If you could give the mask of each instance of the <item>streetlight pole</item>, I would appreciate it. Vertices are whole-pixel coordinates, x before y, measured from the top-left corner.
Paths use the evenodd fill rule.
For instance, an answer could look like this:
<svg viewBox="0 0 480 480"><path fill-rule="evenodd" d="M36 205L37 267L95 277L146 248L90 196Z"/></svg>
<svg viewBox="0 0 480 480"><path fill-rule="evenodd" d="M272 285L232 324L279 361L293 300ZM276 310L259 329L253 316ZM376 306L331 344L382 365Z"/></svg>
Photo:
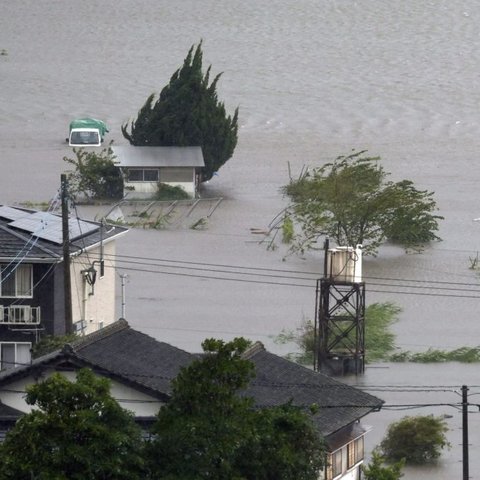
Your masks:
<svg viewBox="0 0 480 480"><path fill-rule="evenodd" d="M469 447L468 443L469 439L468 430L468 394L467 396L468 388L465 384L462 387L462 434L463 456L463 480L469 480Z"/></svg>

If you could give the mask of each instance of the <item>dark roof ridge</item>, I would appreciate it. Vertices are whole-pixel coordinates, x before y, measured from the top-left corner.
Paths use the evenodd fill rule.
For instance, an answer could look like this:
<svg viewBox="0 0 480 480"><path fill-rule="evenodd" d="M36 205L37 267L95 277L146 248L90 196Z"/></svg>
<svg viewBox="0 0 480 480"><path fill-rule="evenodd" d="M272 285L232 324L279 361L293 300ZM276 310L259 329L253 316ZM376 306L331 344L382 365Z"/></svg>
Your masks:
<svg viewBox="0 0 480 480"><path fill-rule="evenodd" d="M130 327L128 323L124 318L121 318L116 321L108 325L77 340L74 340L71 345L74 351L76 352L89 345L96 342L101 339L106 338L116 333L126 329L129 329Z"/></svg>
<svg viewBox="0 0 480 480"><path fill-rule="evenodd" d="M246 359L250 359L258 353L258 352L266 350L264 346L260 341L257 341L251 346L242 354L242 358Z"/></svg>

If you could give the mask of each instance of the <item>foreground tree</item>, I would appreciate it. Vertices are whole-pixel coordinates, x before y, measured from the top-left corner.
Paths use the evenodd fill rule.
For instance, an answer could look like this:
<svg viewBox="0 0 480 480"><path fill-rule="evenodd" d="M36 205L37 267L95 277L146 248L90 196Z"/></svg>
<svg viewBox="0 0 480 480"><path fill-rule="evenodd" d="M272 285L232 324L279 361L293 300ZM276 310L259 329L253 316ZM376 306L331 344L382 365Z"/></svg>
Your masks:
<svg viewBox="0 0 480 480"><path fill-rule="evenodd" d="M399 480L403 475L402 470L406 461L402 460L391 465L386 465L382 456L377 452L373 452L371 461L368 465L362 466L363 478L366 480Z"/></svg>
<svg viewBox="0 0 480 480"><path fill-rule="evenodd" d="M218 100L216 88L222 74L218 74L210 83L210 66L204 75L202 71L202 51L200 42L196 48L192 46L181 68L174 73L168 85L163 88L158 99L154 101L155 94L150 95L138 113L136 120L122 126L122 134L134 146L201 146L205 162L205 167L202 174L202 181L209 180L220 167L232 156L237 143L238 123L238 107L233 116L227 115L224 104Z"/></svg>
<svg viewBox="0 0 480 480"><path fill-rule="evenodd" d="M181 480L226 479L288 480L294 478L301 480L313 480L317 478L325 455L325 449L307 414L299 409L290 405L275 408L256 410L251 398L239 394L254 376L254 365L241 356L249 344L245 339L236 339L231 342L225 343L219 340L207 340L202 344L206 355L181 371L173 383L173 394L168 404L159 411L154 431L155 436L150 445L148 458L152 466L152 477L158 479Z"/></svg>
<svg viewBox="0 0 480 480"><path fill-rule="evenodd" d="M301 228L301 233L294 236L292 250L301 252L314 247L320 236L326 236L335 240L339 246L353 246L361 244L365 253L375 254L379 246L387 240L407 248L417 249L431 241L440 239L435 233L438 229L438 220L443 218L432 213L437 209L432 192L417 190L411 181L405 180L395 183L387 180L388 175L379 164L379 157L370 157L365 155L365 150L336 158L334 162L313 170L303 172L299 178L291 181L283 190L292 201L286 212L286 217Z"/></svg>
<svg viewBox="0 0 480 480"><path fill-rule="evenodd" d="M385 436L380 445L381 454L389 461L395 462L405 459L406 463L415 464L421 464L430 462L436 460L441 454L441 450L449 445L445 433L449 430L443 418L430 415L424 416L405 417L399 421L390 425Z"/></svg>
<svg viewBox="0 0 480 480"><path fill-rule="evenodd" d="M69 176L70 189L74 195L81 194L93 199L107 199L122 198L123 194L123 178L119 168L114 163L115 157L111 148L107 147L99 152L89 151L82 148L74 148L75 159L65 157L62 159L76 168Z"/></svg>
<svg viewBox="0 0 480 480"><path fill-rule="evenodd" d="M28 480L32 479L43 480L133 480L142 478L143 461L140 452L142 442L140 432L131 414L124 410L120 406L109 394L110 383L105 379L98 378L89 370L85 369L78 372L76 382L71 382L59 374L55 374L43 382L28 388L26 399L27 403L37 408L30 413L24 415L7 435L4 443L0 445L0 479Z"/></svg>

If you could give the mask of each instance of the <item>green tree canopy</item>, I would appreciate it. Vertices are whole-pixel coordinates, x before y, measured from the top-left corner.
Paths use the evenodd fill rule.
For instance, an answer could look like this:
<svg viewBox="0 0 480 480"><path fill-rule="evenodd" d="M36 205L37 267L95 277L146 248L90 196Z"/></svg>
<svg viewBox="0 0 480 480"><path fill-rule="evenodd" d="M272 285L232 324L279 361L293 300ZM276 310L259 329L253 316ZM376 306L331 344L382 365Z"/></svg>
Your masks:
<svg viewBox="0 0 480 480"><path fill-rule="evenodd" d="M386 465L382 456L377 452L373 452L371 462L367 465L362 465L363 477L366 480L399 480L403 475L402 470L406 461L402 460L391 465Z"/></svg>
<svg viewBox="0 0 480 480"><path fill-rule="evenodd" d="M123 194L123 177L119 169L114 163L115 156L111 147L107 147L98 152L87 150L83 148L73 148L75 159L64 157L63 160L75 167L75 171L69 175L70 188L73 194L84 194L87 198L102 199L122 198Z"/></svg>
<svg viewBox="0 0 480 480"><path fill-rule="evenodd" d="M413 464L422 464L436 460L441 454L441 450L449 445L445 435L448 430L445 420L443 418L430 415L428 416L406 416L399 421L390 425L385 436L380 445L380 453L389 461L398 461L405 459L406 463Z"/></svg>
<svg viewBox="0 0 480 480"><path fill-rule="evenodd" d="M316 480L325 455L324 447L307 413L290 405L267 409L255 409L251 398L240 394L254 376L254 364L241 356L249 344L246 340L240 338L226 343L219 340L208 339L202 344L206 355L182 370L173 383L172 399L159 412L153 432L155 436L149 447L149 459L152 465L152 476L158 479L181 480L221 479L287 480L294 478L301 480Z"/></svg>
<svg viewBox="0 0 480 480"><path fill-rule="evenodd" d="M375 254L382 243L388 241L401 245L406 248L419 248L431 241L440 239L435 233L438 229L438 220L444 218L432 213L437 209L432 192L416 189L411 181L405 180L394 182L387 180L388 175L379 163L380 157L367 157L364 150L337 158L333 163L328 163L319 168L304 171L297 180L292 179L282 190L291 200L286 217L291 219L302 231L294 238L292 250L301 252L314 247L320 236L325 236L335 240L339 246L354 246L361 244L365 253Z"/></svg>
<svg viewBox="0 0 480 480"><path fill-rule="evenodd" d="M36 407L32 412L21 417L0 446L0 479L31 480L133 480L142 478L143 462L140 452L142 443L140 430L134 422L133 416L122 408L109 394L110 384L108 380L96 377L89 369L83 369L78 372L76 382L71 382L63 376L56 373L46 380L28 388L26 399L27 403Z"/></svg>
<svg viewBox="0 0 480 480"><path fill-rule="evenodd" d="M201 42L196 46L192 45L182 67L173 74L168 85L163 88L157 101L154 94L150 95L138 113L136 120L122 126L122 134L134 146L202 146L205 165L202 176L203 181L209 180L232 155L237 144L238 122L238 107L233 116L227 115L224 104L218 100L216 88L221 74L219 74L210 82L210 66L204 75L202 69L202 51Z"/></svg>

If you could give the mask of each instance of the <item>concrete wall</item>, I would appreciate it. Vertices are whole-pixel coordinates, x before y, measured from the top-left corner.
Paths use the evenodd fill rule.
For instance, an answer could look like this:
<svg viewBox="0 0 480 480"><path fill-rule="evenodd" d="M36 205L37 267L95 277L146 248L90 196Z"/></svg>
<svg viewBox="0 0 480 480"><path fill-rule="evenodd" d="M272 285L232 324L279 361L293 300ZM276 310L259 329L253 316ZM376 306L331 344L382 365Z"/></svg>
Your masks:
<svg viewBox="0 0 480 480"><path fill-rule="evenodd" d="M73 323L85 320L83 334L88 334L114 322L116 319L115 291L116 271L112 267L114 263L112 259L115 252L115 242L109 242L103 246L103 251L105 256L104 271L104 276L100 277L100 264L98 263L101 257L100 246L71 259L72 312ZM92 286L88 284L85 273L81 272L93 266L97 272L95 284Z"/></svg>

